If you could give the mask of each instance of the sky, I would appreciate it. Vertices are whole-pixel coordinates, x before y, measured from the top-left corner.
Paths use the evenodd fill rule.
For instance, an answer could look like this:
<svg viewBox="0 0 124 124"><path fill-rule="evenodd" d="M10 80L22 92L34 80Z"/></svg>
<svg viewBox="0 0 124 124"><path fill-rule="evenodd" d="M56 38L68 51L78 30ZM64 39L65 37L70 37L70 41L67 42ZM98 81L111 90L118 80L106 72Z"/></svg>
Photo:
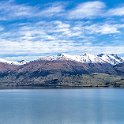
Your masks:
<svg viewBox="0 0 124 124"><path fill-rule="evenodd" d="M117 54L122 57L124 57L124 0L64 0L0 0L0 58L4 58L10 60L23 60L21 59L29 60L33 60L41 56L53 55L61 53L74 54L78 54L80 55L87 52L87 53L98 54L102 53L111 54Z"/></svg>

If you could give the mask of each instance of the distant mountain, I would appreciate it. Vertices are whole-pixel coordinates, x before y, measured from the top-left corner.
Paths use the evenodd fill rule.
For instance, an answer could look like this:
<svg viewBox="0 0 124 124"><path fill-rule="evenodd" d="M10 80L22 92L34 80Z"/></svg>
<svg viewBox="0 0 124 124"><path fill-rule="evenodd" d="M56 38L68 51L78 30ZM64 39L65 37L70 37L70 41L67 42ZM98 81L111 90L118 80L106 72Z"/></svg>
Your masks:
<svg viewBox="0 0 124 124"><path fill-rule="evenodd" d="M124 62L119 64L118 64L114 66L115 71L120 75L124 75Z"/></svg>
<svg viewBox="0 0 124 124"><path fill-rule="evenodd" d="M102 60L111 64L114 65L121 63L123 63L124 61L123 59L116 54L99 54L98 57L102 59Z"/></svg>
<svg viewBox="0 0 124 124"><path fill-rule="evenodd" d="M0 62L3 63L5 63L13 65L22 65L27 63L28 61L23 60L19 61L10 61L5 59L1 59L0 57Z"/></svg>
<svg viewBox="0 0 124 124"><path fill-rule="evenodd" d="M48 61L57 60L68 60L75 61L83 63L105 63L102 59L97 56L90 54L86 53L82 55L74 55L64 54L60 54L53 56L49 56L39 58L42 60L50 60Z"/></svg>
<svg viewBox="0 0 124 124"><path fill-rule="evenodd" d="M14 70L18 67L16 65L5 63L7 62L0 62L0 74L2 73L6 73Z"/></svg>
<svg viewBox="0 0 124 124"><path fill-rule="evenodd" d="M23 60L21 61L16 62L8 61L1 59L0 62L0 87L21 86L38 86L45 87L58 86L62 87L69 86L82 86L80 87L87 86L124 86L124 79L123 81L124 73L124 64L123 59L122 59L116 55L112 54L107 55L105 54L95 55L84 53L86 54L80 55L75 55L61 54L53 56L49 56L41 57L38 59L33 61L27 62Z"/></svg>
<svg viewBox="0 0 124 124"><path fill-rule="evenodd" d="M13 62L18 65L23 65L29 62L30 61L23 60L21 60L19 61L15 62L17 63Z"/></svg>
<svg viewBox="0 0 124 124"><path fill-rule="evenodd" d="M124 61L123 59L116 54L103 54L95 55L87 53L85 53L81 55L71 55L63 53L60 54L52 56L43 56L38 59L39 60L45 60L49 61L58 60L67 60L79 62L84 63L108 63L114 65L121 63L123 63ZM18 65L23 65L29 62L29 61L22 60L18 61L9 61L4 59L0 59L0 62L11 64Z"/></svg>
<svg viewBox="0 0 124 124"><path fill-rule="evenodd" d="M115 54L103 54L95 55L87 53L86 53L82 55L74 55L64 54L60 54L53 56L47 56L39 58L42 60L47 60L51 61L56 60L68 60L75 61L83 63L108 63L114 65L121 63L123 63L124 61L123 59L119 57Z"/></svg>
<svg viewBox="0 0 124 124"><path fill-rule="evenodd" d="M106 63L104 61L97 56L90 54L84 53L86 54L80 55L74 55L64 54L60 54L53 56L51 56L41 57L41 60L50 60L48 61L57 60L68 60L75 61L83 63Z"/></svg>
<svg viewBox="0 0 124 124"><path fill-rule="evenodd" d="M83 63L75 61L67 60L55 60L51 61L47 60L36 60L34 61L33 61L21 66L19 66L18 71L20 73L27 72L38 72L42 71L50 73L56 73L58 72L66 74L66 73L73 74L85 74L83 73L87 74L96 73L101 73L116 74L116 72L111 64L107 63L102 63L104 64L98 63ZM33 73L35 74L37 73Z"/></svg>

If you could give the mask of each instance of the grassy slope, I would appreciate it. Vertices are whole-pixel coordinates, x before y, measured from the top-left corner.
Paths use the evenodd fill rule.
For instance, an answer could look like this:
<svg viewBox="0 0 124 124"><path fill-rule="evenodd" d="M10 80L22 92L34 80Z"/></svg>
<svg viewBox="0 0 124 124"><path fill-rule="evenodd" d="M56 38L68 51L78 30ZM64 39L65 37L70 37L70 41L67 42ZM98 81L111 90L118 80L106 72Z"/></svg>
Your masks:
<svg viewBox="0 0 124 124"><path fill-rule="evenodd" d="M119 76L112 75L99 73L93 73L95 74L86 75L88 74L78 75L60 75L62 74L54 75L43 76L28 78L30 79L23 78L15 79L15 81L13 76L13 79L9 77L1 78L0 81L0 87L3 87L8 85L8 87L11 86L25 86L42 87L74 87L124 87L124 78Z"/></svg>

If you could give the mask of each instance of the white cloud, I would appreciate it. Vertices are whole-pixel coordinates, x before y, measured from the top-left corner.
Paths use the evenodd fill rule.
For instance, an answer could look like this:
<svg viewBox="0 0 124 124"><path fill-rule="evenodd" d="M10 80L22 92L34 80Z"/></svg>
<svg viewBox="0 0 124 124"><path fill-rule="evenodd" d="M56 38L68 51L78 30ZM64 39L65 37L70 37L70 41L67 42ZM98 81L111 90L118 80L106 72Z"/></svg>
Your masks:
<svg viewBox="0 0 124 124"><path fill-rule="evenodd" d="M37 7L35 6L31 6L24 4L17 4L13 1L7 1L3 2L0 2L0 20L10 20L17 19L17 20L21 18L34 18L32 17L39 18L50 17L55 15L56 16L58 15L59 17L61 13L64 12L64 6L63 4L59 4L55 3L51 4L51 6L43 8L43 5L42 7L38 6Z"/></svg>
<svg viewBox="0 0 124 124"><path fill-rule="evenodd" d="M49 21L49 23L46 22L48 21L39 21L41 22L31 23L19 24L12 25L12 30L10 25L10 29L5 31L6 30L2 31L1 32L0 38L3 39L14 42L23 42L25 45L24 41L41 42L48 42L49 44L53 42L63 41L66 43L70 42L74 42L76 46L77 45L92 45L93 42L97 40L94 35L97 34L101 35L102 34L106 35L111 34L121 34L121 29L123 29L124 28L124 24L113 24L105 23L107 24L101 23L95 23L97 24L87 23L80 21L70 24L72 23L69 21ZM118 40L117 38L116 40Z"/></svg>
<svg viewBox="0 0 124 124"><path fill-rule="evenodd" d="M108 46L104 46L104 43L95 37L94 34L100 34L98 35L104 34L119 33L120 29L120 28L124 28L124 24L113 24L113 25L108 23L104 24L105 23L95 23L97 24L82 22L83 21L78 21L71 23L71 21L62 21L58 20L60 21L49 21L49 23L46 22L48 21L44 21L29 23L20 23L9 25L9 30L4 29L1 33L0 38L0 56L6 55L5 56L9 54L18 56L19 55L21 57L14 57L11 59L22 59L24 55L25 57L23 58L32 59L33 59L33 57L39 56L44 54L63 53L63 52L76 54L80 54L85 51L93 53L98 53L105 52L115 53L115 49L117 54L118 53L123 53L124 46L111 46L114 45ZM96 42L97 41L100 43L96 44ZM96 46L99 45L101 46Z"/></svg>
<svg viewBox="0 0 124 124"><path fill-rule="evenodd" d="M29 55L31 56L26 55L22 55L22 56L19 55L17 56L4 57L4 59L12 61L15 61L26 60L30 61L35 60L41 57L43 55L35 55L37 56L33 55Z"/></svg>
<svg viewBox="0 0 124 124"><path fill-rule="evenodd" d="M71 41L65 42L67 41L63 41L51 42L50 44L46 42L35 42L29 41L19 42L3 41L1 43L2 45L0 47L0 55L12 54L13 56L16 55L16 56L11 58L15 60L24 59L31 60L35 59L44 54L51 55L57 53L64 53L77 54L81 54L85 52L91 53L94 54L106 53L110 54L114 53L119 54L123 54L124 52L124 46L79 46L75 47L75 46ZM20 56L19 58L18 56L19 54ZM4 43L6 42L6 44ZM9 50L8 48L9 46ZM28 55L25 55L26 54ZM10 60L10 57L9 58Z"/></svg>
<svg viewBox="0 0 124 124"><path fill-rule="evenodd" d="M113 22L102 20L104 22L98 22L90 20L86 21L80 20L86 18L89 19L96 17L100 19L105 17L120 16L124 15L124 7L109 9L108 11L106 6L103 2L99 1L95 1L80 3L74 8L71 9L67 8L66 10L66 5L63 3L54 3L47 5L35 6L31 6L24 4L16 4L13 0L8 2L0 2L0 20L6 20L11 22L6 25L0 25L0 56L6 56L9 54L16 56L11 59L33 59L41 55L46 54L50 54L64 52L75 54L80 54L83 52L88 52L97 54L102 53L112 53L123 54L124 52L123 36L124 24L116 21ZM23 23L19 21L14 22L9 20L16 20L24 18L30 18L34 19L29 22L24 21ZM108 40L109 36L114 37L110 44ZM107 35L101 39L96 38L103 35ZM113 46L119 43L123 46ZM105 39L107 41L101 41ZM6 57L9 59L12 57ZM80 19L76 21L75 19ZM105 44L108 45L109 46L105 46Z"/></svg>
<svg viewBox="0 0 124 124"><path fill-rule="evenodd" d="M49 50L49 51L43 51L42 53L42 49L45 50L45 48L42 48L40 45L39 49L36 49L38 50L34 52L28 51L26 52L26 50L23 54L23 50L22 49L21 55L17 55L19 54L14 51L13 50L13 54L15 52L12 57L4 57L5 59L10 60L30 60L28 61L33 60L40 58L41 56L50 55L54 55L58 53L64 53L75 54L73 55L77 54L81 55L82 54L87 53L85 52L97 55L102 53L109 54L114 54L123 55L124 46L82 46L78 47L72 46L66 47L68 46L62 46L64 47L60 50L61 49L54 49L54 47L50 47L50 50L49 47L50 46L47 46ZM26 53L28 54L26 56L25 53ZM116 49L116 53L115 51Z"/></svg>
<svg viewBox="0 0 124 124"><path fill-rule="evenodd" d="M119 8L115 8L108 10L109 11L105 14L108 16L124 16L124 7L117 7Z"/></svg>
<svg viewBox="0 0 124 124"><path fill-rule="evenodd" d="M94 25L87 26L84 28L92 33L106 34L113 34L120 33L119 28L117 25L107 24L92 24Z"/></svg>
<svg viewBox="0 0 124 124"><path fill-rule="evenodd" d="M32 15L38 10L34 7L28 6L29 5L19 4L19 5L14 3L13 1L7 1L9 2L6 1L4 2L0 2L0 16L1 14L0 20L5 20L17 18L22 17L32 17Z"/></svg>
<svg viewBox="0 0 124 124"><path fill-rule="evenodd" d="M60 19L82 19L86 18L90 19L96 17L96 18L99 17L99 18L104 17L119 16L123 16L124 14L124 8L123 6L121 7L114 8L107 10L107 8L104 2L100 1L95 1L85 2L78 4L75 8L69 9L65 8L67 7L67 3L66 5L65 2L57 3L56 2L52 3L47 6L43 5L36 6L32 6L24 4L18 4L13 1L3 1L5 2L0 2L0 20L9 20L27 18L34 18L34 17L38 19L47 18L56 18L58 17Z"/></svg>
<svg viewBox="0 0 124 124"><path fill-rule="evenodd" d="M57 16L60 16L61 12L62 14L65 10L64 11L64 6L61 2L61 4L57 4L56 3L52 4L50 7L46 7L45 9L39 11L39 13L37 13L37 16L41 16L46 17L55 16L53 15ZM58 15L58 14L59 14L59 15Z"/></svg>
<svg viewBox="0 0 124 124"><path fill-rule="evenodd" d="M116 29L118 28L111 25L103 25L101 28L101 30L100 28L98 32L102 34L110 34L119 33L118 29Z"/></svg>
<svg viewBox="0 0 124 124"><path fill-rule="evenodd" d="M63 23L62 21L54 21L54 22L58 27L59 28L70 28L70 24Z"/></svg>
<svg viewBox="0 0 124 124"><path fill-rule="evenodd" d="M70 11L68 16L70 16L68 17L72 19L76 19L89 18L99 16L101 14L102 14L104 7L105 9L105 4L103 2L99 1L94 1L92 2L87 2L79 4L76 8Z"/></svg>

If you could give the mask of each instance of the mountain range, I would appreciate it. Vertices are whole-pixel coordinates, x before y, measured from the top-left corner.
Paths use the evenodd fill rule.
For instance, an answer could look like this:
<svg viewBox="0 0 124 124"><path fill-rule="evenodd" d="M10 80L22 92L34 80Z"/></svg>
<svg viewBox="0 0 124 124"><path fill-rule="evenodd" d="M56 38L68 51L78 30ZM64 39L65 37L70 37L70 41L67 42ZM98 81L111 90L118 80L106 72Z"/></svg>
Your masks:
<svg viewBox="0 0 124 124"><path fill-rule="evenodd" d="M124 85L124 78L123 80L124 74L124 61L122 58L115 54L105 54L93 55L88 53L84 53L86 54L78 55L60 54L52 56L43 56L33 61L24 61L26 60L18 61L9 61L2 59L0 59L0 86L1 88L8 87L46 87L44 88L53 87L112 87L119 87L123 87Z"/></svg>
<svg viewBox="0 0 124 124"><path fill-rule="evenodd" d="M61 54L60 54L52 56L43 56L38 59L39 60L46 60L50 61L57 60L67 60L79 62L84 63L108 63L114 65L121 63L123 63L124 61L123 59L116 54L103 54L95 55L87 53L80 55L71 55L63 53ZM0 62L5 63L16 65L23 65L29 62L31 61L20 60L22 61L9 61L4 59L0 59Z"/></svg>

